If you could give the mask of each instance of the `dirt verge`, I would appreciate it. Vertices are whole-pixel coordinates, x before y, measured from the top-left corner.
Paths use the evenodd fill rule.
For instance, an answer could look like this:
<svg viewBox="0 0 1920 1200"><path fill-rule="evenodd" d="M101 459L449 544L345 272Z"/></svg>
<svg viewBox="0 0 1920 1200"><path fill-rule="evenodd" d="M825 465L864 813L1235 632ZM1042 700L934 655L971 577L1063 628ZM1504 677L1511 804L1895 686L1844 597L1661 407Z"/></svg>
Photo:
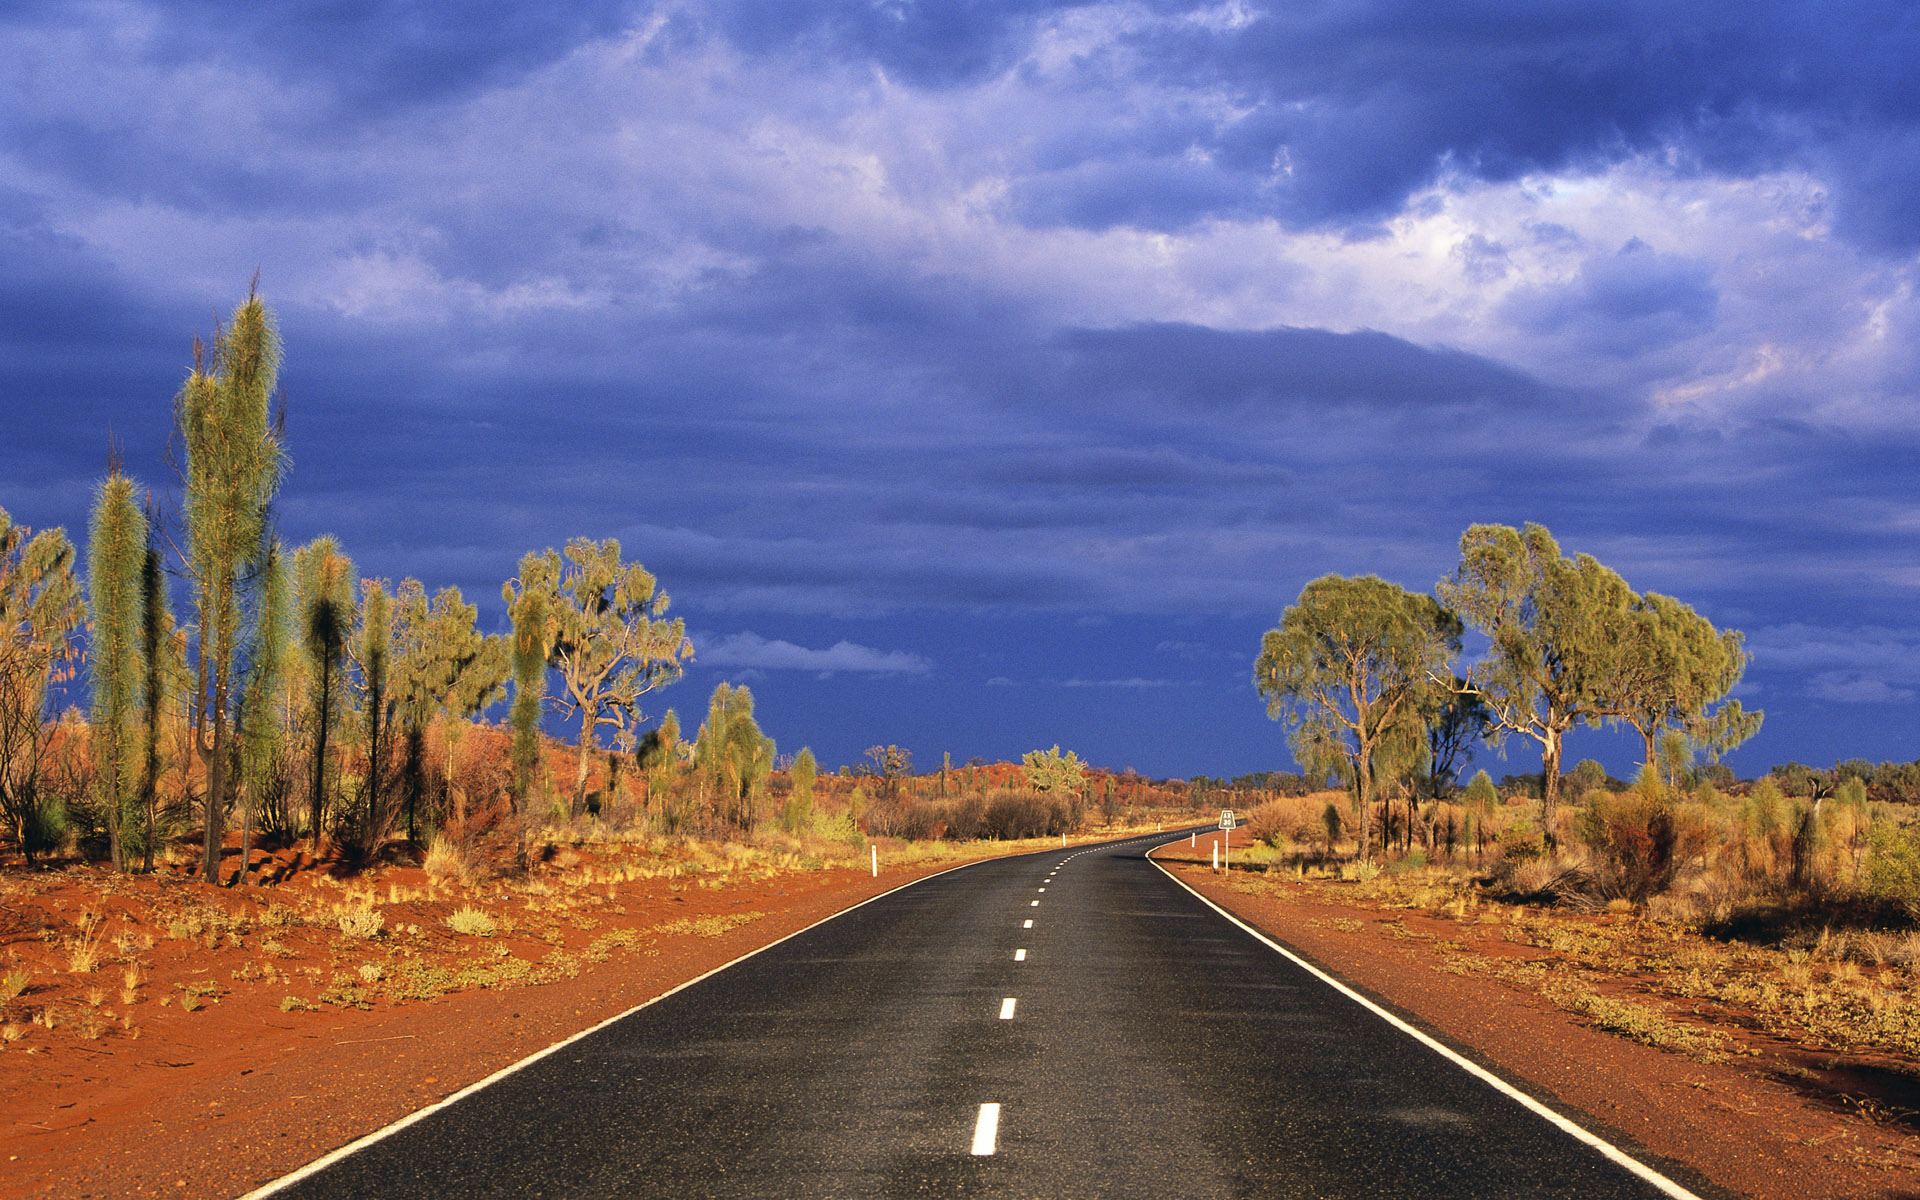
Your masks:
<svg viewBox="0 0 1920 1200"><path fill-rule="evenodd" d="M530 987L484 973L489 983L398 1003L354 995L348 942L330 930L303 945L292 935L303 927L239 926L240 969L218 926L180 938L122 939L129 964L147 968L128 1005L116 1003L120 967L97 967L82 979L101 981L74 1000L72 975L38 975L25 998L58 1015L51 1030L21 1026L0 1057L0 1197L228 1196L241 1194L593 1024L877 894L957 864L935 861L866 871L840 868L793 871L702 888L659 878L590 885L598 907L566 910L538 942L531 926L483 943L474 938L462 971L498 971L498 963L530 962L557 977ZM11 949L81 945L75 910L105 911L102 928L168 927L173 892L188 894L195 905L268 907L268 899L163 880L118 882L103 900L96 878L27 888L8 897ZM292 964L318 959L313 975L252 976L258 944L272 943ZM447 929L388 928L416 940L457 940ZM379 880L380 888L425 889L417 871ZM327 1003L311 999L330 970L335 980ZM384 908L398 918L418 900ZM289 988L308 997L288 1009Z"/></svg>
<svg viewBox="0 0 1920 1200"><path fill-rule="evenodd" d="M1463 923L1340 900L1329 887L1248 887L1246 879L1211 870L1208 838L1192 848L1178 843L1154 855L1178 877L1221 907L1429 1029L1545 1102L1584 1115L1589 1126L1619 1135L1654 1159L1682 1164L1733 1193L1762 1200L1920 1197L1920 1138L1898 1121L1841 1113L1781 1082L1779 1055L1736 1051L1723 1062L1706 1062L1609 1033L1533 993L1480 972L1451 970L1435 946L1473 936Z"/></svg>

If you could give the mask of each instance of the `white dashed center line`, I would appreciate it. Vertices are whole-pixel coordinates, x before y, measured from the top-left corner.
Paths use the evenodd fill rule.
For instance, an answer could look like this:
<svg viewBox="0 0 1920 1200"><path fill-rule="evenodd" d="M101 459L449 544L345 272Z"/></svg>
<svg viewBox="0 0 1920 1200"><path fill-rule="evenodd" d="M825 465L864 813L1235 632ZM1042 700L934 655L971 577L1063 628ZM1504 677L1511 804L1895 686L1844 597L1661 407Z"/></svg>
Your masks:
<svg viewBox="0 0 1920 1200"><path fill-rule="evenodd" d="M1040 892L1044 893L1047 889L1043 886L1037 889Z"/></svg>
<svg viewBox="0 0 1920 1200"><path fill-rule="evenodd" d="M1023 924L1023 928L1029 929L1033 927L1033 919L1026 919Z"/></svg>
<svg viewBox="0 0 1920 1200"><path fill-rule="evenodd" d="M1037 898L1031 902L1030 906L1036 907L1039 906L1040 902Z"/></svg>
<svg viewBox="0 0 1920 1200"><path fill-rule="evenodd" d="M1014 961L1018 962L1025 961L1027 952L1023 947L1015 950Z"/></svg>
<svg viewBox="0 0 1920 1200"><path fill-rule="evenodd" d="M999 1014L999 1020L1011 1020L1015 1016L1016 998L1003 998Z"/></svg>
<svg viewBox="0 0 1920 1200"><path fill-rule="evenodd" d="M975 1128L971 1151L974 1156L987 1156L994 1155L1001 1105L997 1103L983 1103L980 1107Z"/></svg>

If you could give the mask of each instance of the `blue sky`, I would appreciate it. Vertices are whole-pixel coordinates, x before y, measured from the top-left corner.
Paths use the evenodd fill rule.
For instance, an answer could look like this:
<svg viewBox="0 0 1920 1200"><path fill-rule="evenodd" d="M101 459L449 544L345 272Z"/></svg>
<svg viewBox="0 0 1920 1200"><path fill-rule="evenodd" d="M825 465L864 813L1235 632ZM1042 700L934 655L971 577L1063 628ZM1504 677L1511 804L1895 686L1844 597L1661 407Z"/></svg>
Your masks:
<svg viewBox="0 0 1920 1200"><path fill-rule="evenodd" d="M1061 743L1100 764L1185 776L1291 765L1249 681L1259 635L1316 575L1371 572L1423 590L1451 568L1468 523L1537 521L1626 575L1747 633L1755 658L1740 695L1768 721L1733 764L1919 757L1919 467L1920 17L1910 4L907 3L243 3L23 2L0 13L0 503L26 524L81 529L112 431L137 475L167 491L170 402L200 335L241 298L255 270L283 325L292 471L278 512L287 539L338 534L364 574L458 585L498 624L498 586L526 550L610 535L659 576L700 647L687 679L658 698L691 715L720 677L749 682L769 733L838 764L878 741L911 746L922 766ZM1568 751L1626 770L1632 746L1603 733L1576 733Z"/></svg>

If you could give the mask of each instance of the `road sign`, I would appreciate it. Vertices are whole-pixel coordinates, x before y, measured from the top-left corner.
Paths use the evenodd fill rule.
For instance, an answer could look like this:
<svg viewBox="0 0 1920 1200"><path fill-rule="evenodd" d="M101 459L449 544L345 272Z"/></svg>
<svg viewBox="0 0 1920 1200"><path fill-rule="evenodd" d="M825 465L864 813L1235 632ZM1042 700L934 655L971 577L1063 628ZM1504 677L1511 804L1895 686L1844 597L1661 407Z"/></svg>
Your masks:
<svg viewBox="0 0 1920 1200"><path fill-rule="evenodd" d="M1219 828L1223 830L1232 830L1235 826L1235 820L1232 810L1222 810L1220 814L1219 823Z"/></svg>

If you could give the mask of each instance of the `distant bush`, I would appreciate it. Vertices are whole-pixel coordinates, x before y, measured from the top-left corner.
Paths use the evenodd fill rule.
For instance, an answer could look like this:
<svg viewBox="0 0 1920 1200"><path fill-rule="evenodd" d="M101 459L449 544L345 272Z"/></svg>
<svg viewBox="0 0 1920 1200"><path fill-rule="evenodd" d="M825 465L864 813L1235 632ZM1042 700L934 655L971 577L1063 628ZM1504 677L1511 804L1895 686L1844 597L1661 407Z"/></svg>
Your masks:
<svg viewBox="0 0 1920 1200"><path fill-rule="evenodd" d="M1589 869L1601 897L1622 898L1638 903L1670 888L1684 864L1703 853L1710 839L1707 826L1693 807L1674 804L1657 789L1648 788L1619 795L1597 790L1588 794L1576 825L1577 836L1594 855Z"/></svg>
<svg viewBox="0 0 1920 1200"><path fill-rule="evenodd" d="M988 799L984 814L985 836L999 840L1011 840L1054 835L1067 832L1071 824L1072 805L1067 797L1051 797L1029 791L1008 790L995 793Z"/></svg>
<svg viewBox="0 0 1920 1200"><path fill-rule="evenodd" d="M1255 840L1277 849L1287 849L1294 844L1318 840L1324 832L1322 823L1323 805L1315 798L1304 796L1287 796L1259 805L1246 814L1246 828Z"/></svg>

